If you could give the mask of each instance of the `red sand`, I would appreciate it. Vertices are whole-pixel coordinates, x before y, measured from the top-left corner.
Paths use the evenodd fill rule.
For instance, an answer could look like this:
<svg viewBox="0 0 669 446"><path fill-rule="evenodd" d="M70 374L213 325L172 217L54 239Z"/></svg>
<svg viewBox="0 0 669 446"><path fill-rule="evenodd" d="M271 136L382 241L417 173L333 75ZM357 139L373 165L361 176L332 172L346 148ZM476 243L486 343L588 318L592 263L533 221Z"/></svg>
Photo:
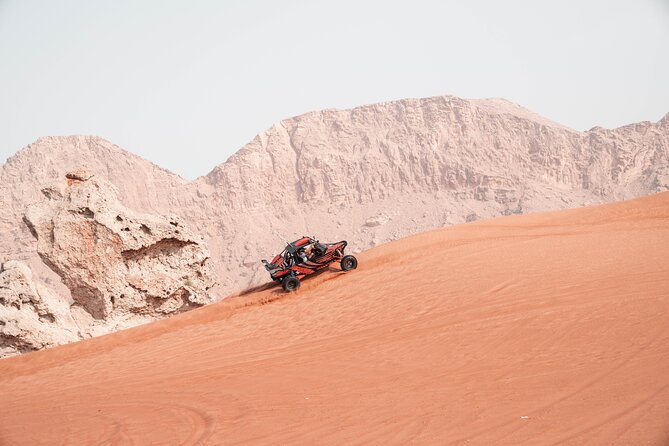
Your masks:
<svg viewBox="0 0 669 446"><path fill-rule="evenodd" d="M452 443L475 444L669 444L669 192L633 201L555 213L505 218L433 231L378 247L359 256L359 269L347 274L329 271L305 281L299 293L287 296L275 288L260 289L171 319L92 340L0 361L0 444L242 444L361 444Z"/></svg>

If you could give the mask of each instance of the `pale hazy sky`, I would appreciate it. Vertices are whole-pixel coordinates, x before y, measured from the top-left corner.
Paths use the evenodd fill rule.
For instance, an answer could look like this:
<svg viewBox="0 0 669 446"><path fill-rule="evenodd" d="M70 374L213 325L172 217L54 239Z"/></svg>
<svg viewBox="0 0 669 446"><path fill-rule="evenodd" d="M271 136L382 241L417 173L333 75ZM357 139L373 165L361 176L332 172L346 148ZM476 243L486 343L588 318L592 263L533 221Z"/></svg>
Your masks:
<svg viewBox="0 0 669 446"><path fill-rule="evenodd" d="M280 1L0 0L0 163L27 144L44 135L96 134L189 179L205 174L262 131L281 119L324 108L343 108L395 99L451 94L468 98L505 97L549 118L582 131L597 125L611 128L641 120L656 121L669 111L669 0L611 1L436 1Z"/></svg>

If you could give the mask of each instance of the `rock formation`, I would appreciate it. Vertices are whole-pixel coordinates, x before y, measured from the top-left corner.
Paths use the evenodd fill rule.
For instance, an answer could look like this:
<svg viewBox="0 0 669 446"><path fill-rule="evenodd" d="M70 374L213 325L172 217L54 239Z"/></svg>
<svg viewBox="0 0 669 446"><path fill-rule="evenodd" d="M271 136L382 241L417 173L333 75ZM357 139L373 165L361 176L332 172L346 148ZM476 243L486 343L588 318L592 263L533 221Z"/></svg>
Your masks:
<svg viewBox="0 0 669 446"><path fill-rule="evenodd" d="M0 260L18 259L26 263L35 275L60 294L67 297L70 291L60 283L59 277L43 264L36 252L36 241L22 221L27 206L42 199L41 189L47 185L61 182L66 172L84 168L110 181L117 187L122 203L130 208L148 213L169 213L170 207L179 208L179 200L170 194L180 194L186 181L175 175L98 137L76 136L72 137L43 137L8 159L5 165L0 165L0 249Z"/></svg>
<svg viewBox="0 0 669 446"><path fill-rule="evenodd" d="M80 338L78 327L71 314L69 304L46 287L33 281L32 274L29 268L23 262L9 261L0 266L0 358L6 356L37 350L74 341Z"/></svg>
<svg viewBox="0 0 669 446"><path fill-rule="evenodd" d="M195 236L177 216L168 218L132 212L118 203L116 189L105 180L89 172L75 172L67 174L67 187L62 191L55 188L43 189L46 200L28 207L24 220L37 240L37 250L44 263L60 276L70 291L72 299L97 319L107 319L114 312L138 313L154 316L178 312L212 302L209 290L215 283L209 268L209 254L201 239Z"/></svg>
<svg viewBox="0 0 669 446"><path fill-rule="evenodd" d="M62 344L126 328L203 305L214 300L210 290L215 283L208 251L201 238L194 235L180 217L163 217L131 211L118 202L116 188L103 178L86 170L67 173L65 183L41 189L46 200L28 206L24 220L26 226L37 240L37 252L46 265L56 273L69 293L62 296L33 279L31 269L22 262L6 261L0 269L0 358Z"/></svg>
<svg viewBox="0 0 669 446"><path fill-rule="evenodd" d="M548 120L502 99L468 100L448 96L422 99L410 99L341 110L317 111L282 121L260 135L208 174L190 183L98 137L81 136L40 138L0 166L0 206L7 211L0 215L0 259L19 258L30 264L36 274L64 296L68 293L53 274L41 268L34 241L20 220L27 205L37 199L37 190L70 170L84 167L117 186L121 203L137 211L179 215L198 233L203 235L212 254L221 296L268 279L258 260L275 253L286 240L306 234L329 240L348 239L353 250L359 250L400 237L441 226L495 216L567 208L630 198L669 189L669 114L656 123L643 122L610 130L597 127L582 133Z"/></svg>

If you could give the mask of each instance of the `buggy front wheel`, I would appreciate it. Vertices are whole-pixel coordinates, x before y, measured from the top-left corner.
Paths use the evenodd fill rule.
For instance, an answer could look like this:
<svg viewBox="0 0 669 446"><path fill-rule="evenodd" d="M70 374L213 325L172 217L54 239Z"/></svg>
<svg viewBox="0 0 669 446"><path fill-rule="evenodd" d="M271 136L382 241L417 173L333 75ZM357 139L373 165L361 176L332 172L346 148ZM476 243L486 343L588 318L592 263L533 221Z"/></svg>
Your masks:
<svg viewBox="0 0 669 446"><path fill-rule="evenodd" d="M291 276L286 276L282 281L282 286L284 290L285 291L290 292L295 291L299 288L301 284L299 279L297 277Z"/></svg>
<svg viewBox="0 0 669 446"><path fill-rule="evenodd" d="M358 264L356 257L352 255L347 255L342 258L342 259L340 263L341 269L344 271L349 271L357 268L357 264Z"/></svg>

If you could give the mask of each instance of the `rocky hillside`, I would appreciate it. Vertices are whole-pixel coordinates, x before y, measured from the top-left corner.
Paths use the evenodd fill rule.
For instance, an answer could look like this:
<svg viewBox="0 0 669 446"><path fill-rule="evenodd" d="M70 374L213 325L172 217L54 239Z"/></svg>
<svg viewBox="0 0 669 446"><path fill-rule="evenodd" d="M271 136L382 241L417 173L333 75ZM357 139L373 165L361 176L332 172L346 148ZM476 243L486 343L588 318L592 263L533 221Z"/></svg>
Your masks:
<svg viewBox="0 0 669 446"><path fill-rule="evenodd" d="M434 97L377 104L346 110L323 110L284 120L261 134L208 174L190 183L99 138L82 136L41 138L0 166L0 204L5 211L0 217L0 260L23 259L55 288L59 286L37 258L35 241L21 221L27 205L37 200L40 188L73 169L84 167L118 186L120 202L138 211L177 214L190 224L196 233L203 234L210 249L219 284L217 291L220 296L268 279L258 260L275 254L286 240L308 233L327 241L347 238L355 251L431 228L494 216L566 208L630 198L669 189L669 114L657 123L643 122L611 130L596 128L581 133L545 119L517 105L501 99L467 100L454 97Z"/></svg>

